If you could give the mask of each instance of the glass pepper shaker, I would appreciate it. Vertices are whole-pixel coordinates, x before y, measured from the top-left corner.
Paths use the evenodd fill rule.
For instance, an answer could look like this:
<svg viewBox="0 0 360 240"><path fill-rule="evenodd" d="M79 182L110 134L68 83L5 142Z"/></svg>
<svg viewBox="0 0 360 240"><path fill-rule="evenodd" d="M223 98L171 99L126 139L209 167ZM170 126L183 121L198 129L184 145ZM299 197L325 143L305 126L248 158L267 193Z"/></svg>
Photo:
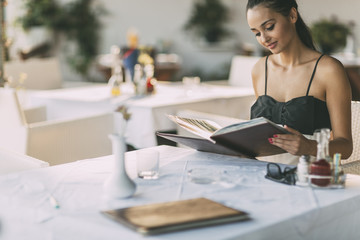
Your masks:
<svg viewBox="0 0 360 240"><path fill-rule="evenodd" d="M310 157L307 155L302 155L299 160L299 162L297 166L297 184L302 185L308 185L309 164Z"/></svg>

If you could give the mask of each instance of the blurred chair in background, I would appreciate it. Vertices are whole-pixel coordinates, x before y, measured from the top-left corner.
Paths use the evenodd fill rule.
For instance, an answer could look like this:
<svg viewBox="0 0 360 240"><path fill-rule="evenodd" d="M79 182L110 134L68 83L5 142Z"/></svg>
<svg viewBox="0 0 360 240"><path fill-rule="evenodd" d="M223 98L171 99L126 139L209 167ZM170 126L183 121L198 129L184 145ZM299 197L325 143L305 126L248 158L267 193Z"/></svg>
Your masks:
<svg viewBox="0 0 360 240"><path fill-rule="evenodd" d="M344 170L345 173L349 173L356 174L360 175L360 102L356 101L352 101L351 105L352 117L352 126L353 148L353 152L351 156L348 159L342 160L342 166Z"/></svg>
<svg viewBox="0 0 360 240"><path fill-rule="evenodd" d="M253 87L252 82L252 78L251 73L252 69L255 64L260 58L260 57L247 56L243 56L237 55L232 58L231 66L229 76L229 85L233 86L242 87L246 87L251 88Z"/></svg>
<svg viewBox="0 0 360 240"><path fill-rule="evenodd" d="M113 114L109 113L89 116L81 118L46 120L46 109L42 107L27 110L23 110L20 104L15 90L8 88L0 89L0 123L0 146L47 162L51 165L55 165L82 159L91 158L112 154L110 139L108 139L108 134L113 133L114 127Z"/></svg>
<svg viewBox="0 0 360 240"><path fill-rule="evenodd" d="M256 62L260 59L260 57L250 56L238 55L236 55L232 57L229 75L229 79L225 80L213 81L208 82L211 84L222 85L227 85L239 87L249 88L253 88L252 81L251 71Z"/></svg>
<svg viewBox="0 0 360 240"><path fill-rule="evenodd" d="M179 55L175 54L168 54L160 53L162 54L157 54L155 60L155 78L160 81L175 81L175 77L177 73L181 68L181 59Z"/></svg>
<svg viewBox="0 0 360 240"><path fill-rule="evenodd" d="M34 89L39 90L54 89L61 88L63 83L58 59L54 57L47 58L32 58L25 60L14 60L5 62L4 69L5 74L9 81L11 87L19 87L27 89Z"/></svg>

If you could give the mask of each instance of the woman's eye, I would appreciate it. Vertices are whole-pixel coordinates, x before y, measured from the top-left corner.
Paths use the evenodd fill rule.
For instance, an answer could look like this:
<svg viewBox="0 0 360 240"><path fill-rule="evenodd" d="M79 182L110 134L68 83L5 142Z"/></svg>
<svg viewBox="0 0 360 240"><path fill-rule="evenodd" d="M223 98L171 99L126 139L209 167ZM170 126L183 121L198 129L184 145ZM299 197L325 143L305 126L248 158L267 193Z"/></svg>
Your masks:
<svg viewBox="0 0 360 240"><path fill-rule="evenodd" d="M270 31L274 29L274 25L276 24L273 24L269 27L265 29L268 31Z"/></svg>
<svg viewBox="0 0 360 240"><path fill-rule="evenodd" d="M260 33L256 33L255 36L258 37L260 36Z"/></svg>

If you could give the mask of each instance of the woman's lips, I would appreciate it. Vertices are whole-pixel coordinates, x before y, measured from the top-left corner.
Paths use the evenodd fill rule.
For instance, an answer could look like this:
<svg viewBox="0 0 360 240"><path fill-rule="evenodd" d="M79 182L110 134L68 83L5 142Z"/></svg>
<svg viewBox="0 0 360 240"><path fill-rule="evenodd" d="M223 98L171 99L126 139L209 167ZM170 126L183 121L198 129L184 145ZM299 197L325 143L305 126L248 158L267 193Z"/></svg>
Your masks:
<svg viewBox="0 0 360 240"><path fill-rule="evenodd" d="M272 43L267 46L269 49L273 49L277 46L277 42L273 42L275 43Z"/></svg>

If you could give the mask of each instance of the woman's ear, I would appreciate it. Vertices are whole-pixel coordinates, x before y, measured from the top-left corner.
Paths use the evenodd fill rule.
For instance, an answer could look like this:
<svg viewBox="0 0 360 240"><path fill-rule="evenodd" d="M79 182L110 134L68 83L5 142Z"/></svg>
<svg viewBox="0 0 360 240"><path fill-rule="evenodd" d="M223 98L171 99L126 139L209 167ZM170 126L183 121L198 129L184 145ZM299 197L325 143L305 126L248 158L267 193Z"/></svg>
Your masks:
<svg viewBox="0 0 360 240"><path fill-rule="evenodd" d="M292 7L289 14L289 18L292 23L296 23L298 18L298 14L297 10L293 7Z"/></svg>

